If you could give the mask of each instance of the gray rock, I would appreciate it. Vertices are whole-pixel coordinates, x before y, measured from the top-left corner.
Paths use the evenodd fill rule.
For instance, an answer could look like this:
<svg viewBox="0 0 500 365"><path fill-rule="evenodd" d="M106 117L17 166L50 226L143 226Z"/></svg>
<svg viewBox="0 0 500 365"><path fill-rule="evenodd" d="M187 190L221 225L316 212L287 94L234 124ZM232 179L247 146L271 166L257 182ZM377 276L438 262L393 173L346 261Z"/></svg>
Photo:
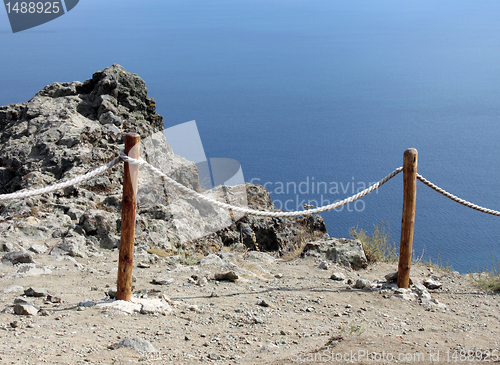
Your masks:
<svg viewBox="0 0 500 365"><path fill-rule="evenodd" d="M53 272L48 268L44 266L40 265L32 264L23 264L18 270L15 276L18 277L35 276L49 274Z"/></svg>
<svg viewBox="0 0 500 365"><path fill-rule="evenodd" d="M112 123L117 126L121 126L123 123L123 119L118 116L116 116L112 111L108 111L106 112L101 114L99 118L100 123L104 125L106 125L110 123Z"/></svg>
<svg viewBox="0 0 500 365"><path fill-rule="evenodd" d="M256 251L251 251L246 254L245 260L251 261L255 261L267 264L271 264L276 262L276 259L268 253Z"/></svg>
<svg viewBox="0 0 500 365"><path fill-rule="evenodd" d="M29 297L44 297L48 295L48 293L47 289L43 288L42 288L31 287L25 290L24 289L24 294Z"/></svg>
<svg viewBox="0 0 500 365"><path fill-rule="evenodd" d="M14 300L14 304L30 304L30 305L32 304L25 299L26 298L20 297L16 297Z"/></svg>
<svg viewBox="0 0 500 365"><path fill-rule="evenodd" d="M10 252L14 251L15 247L13 243L11 242L3 242L1 246L3 252Z"/></svg>
<svg viewBox="0 0 500 365"><path fill-rule="evenodd" d="M370 289L372 282L366 279L358 279L355 284L354 287L358 289Z"/></svg>
<svg viewBox="0 0 500 365"><path fill-rule="evenodd" d="M224 265L224 261L218 255L214 254L210 254L198 261L197 265L202 266L222 266Z"/></svg>
<svg viewBox="0 0 500 365"><path fill-rule="evenodd" d="M413 285L413 287L417 293L427 292L427 289L425 285L421 282L414 282Z"/></svg>
<svg viewBox="0 0 500 365"><path fill-rule="evenodd" d="M168 285L172 283L173 283L174 279L172 278L156 278L152 280L151 283L155 285Z"/></svg>
<svg viewBox="0 0 500 365"><path fill-rule="evenodd" d="M188 304L187 309L194 312L199 313L201 312L200 307L198 305L192 304L194 305L189 305Z"/></svg>
<svg viewBox="0 0 500 365"><path fill-rule="evenodd" d="M283 255L294 253L302 246L304 239L315 239L318 237L328 237L324 223L321 217L317 215L313 215L305 219L301 217L297 218L270 218L248 215L237 221L235 229L231 227L231 229L223 230L220 234L221 239L227 244L233 244L241 240L250 250L259 251L267 251L278 252ZM269 192L260 185L245 184L249 208L263 209L271 211L278 211L272 202Z"/></svg>
<svg viewBox="0 0 500 365"><path fill-rule="evenodd" d="M5 288L1 290L0 289L0 293L5 294L17 292L23 292L24 290L25 289L21 286L17 285L12 285L10 286Z"/></svg>
<svg viewBox="0 0 500 365"><path fill-rule="evenodd" d="M385 279L389 282L392 282L397 280L398 275L398 271L394 271L385 275Z"/></svg>
<svg viewBox="0 0 500 365"><path fill-rule="evenodd" d="M28 102L0 107L0 139L10 142L1 144L2 167L0 173L0 184L4 192L8 193L17 191L21 189L41 187L61 179L69 179L109 161L111 155L116 155L122 134L116 125L129 130L136 130L144 138L155 132L163 130L162 118L156 113L154 100L147 96L147 90L143 81L136 75L127 72L118 64L96 73L87 82L55 83L48 86L39 92ZM120 190L120 172L111 170L101 178L89 181L76 188L69 188L46 196L44 203L37 198L31 198L34 203L29 206L24 203L10 202L4 203L4 217L15 220L21 213L36 214L44 204L44 212L55 209L67 210L71 207L75 208L67 218L77 220L81 212L77 211L74 202L95 193L85 189L89 188L98 192ZM115 143L110 150L106 142ZM45 227L43 222L51 220L41 219L41 227ZM26 229L37 229L25 225ZM125 122L116 114L124 117ZM108 185L103 187L102 180ZM64 224L57 223L61 228ZM105 121L103 126L99 121Z"/></svg>
<svg viewBox="0 0 500 365"><path fill-rule="evenodd" d="M326 261L322 261L318 266L318 268L323 270L327 270L329 269L329 265Z"/></svg>
<svg viewBox="0 0 500 365"><path fill-rule="evenodd" d="M441 283L430 278L424 280L423 285L429 289L438 289L442 287L442 283Z"/></svg>
<svg viewBox="0 0 500 365"><path fill-rule="evenodd" d="M104 126L104 130L105 132L110 134L114 136L112 137L115 137L122 133L122 131L113 124L109 123L111 124L105 124Z"/></svg>
<svg viewBox="0 0 500 365"><path fill-rule="evenodd" d="M416 300L418 298L416 293L411 290L412 289L399 288L395 290L393 295L396 297L402 298L402 299L410 301Z"/></svg>
<svg viewBox="0 0 500 365"><path fill-rule="evenodd" d="M208 279L204 276L200 278L199 279L197 283L197 285L202 287L208 285Z"/></svg>
<svg viewBox="0 0 500 365"><path fill-rule="evenodd" d="M53 296L49 294L48 296L47 294L46 300L51 303L62 303L62 299L59 297Z"/></svg>
<svg viewBox="0 0 500 365"><path fill-rule="evenodd" d="M85 213L84 210L76 208L77 207L70 207L66 213L72 220L75 220L79 222L84 213Z"/></svg>
<svg viewBox="0 0 500 365"><path fill-rule="evenodd" d="M392 282L386 282L382 284L382 289L384 289L393 290L393 291L398 289L399 288L397 284L398 283Z"/></svg>
<svg viewBox="0 0 500 365"><path fill-rule="evenodd" d="M233 271L227 271L229 272L217 273L214 275L214 279L218 281L229 281L234 282L240 277Z"/></svg>
<svg viewBox="0 0 500 365"><path fill-rule="evenodd" d="M426 305L430 304L432 299L430 294L426 291L424 291L420 293L419 298L420 303L425 306Z"/></svg>
<svg viewBox="0 0 500 365"><path fill-rule="evenodd" d="M45 253L48 249L46 245L44 244L33 244L30 248L29 250L37 254L41 254Z"/></svg>
<svg viewBox="0 0 500 365"><path fill-rule="evenodd" d="M154 314L158 313L158 308L155 306L147 304L142 304L142 306L140 312L142 314L147 314L145 315Z"/></svg>
<svg viewBox="0 0 500 365"><path fill-rule="evenodd" d="M33 217L29 217L26 221L22 221L17 224L18 231L28 237L38 239L43 239L50 238L53 232L47 227L41 224L39 220ZM44 221L43 223L49 223Z"/></svg>
<svg viewBox="0 0 500 365"><path fill-rule="evenodd" d="M56 256L67 255L74 257L86 257L85 247L86 241L84 237L80 235L76 235L71 237L65 237L54 246L50 253L50 255Z"/></svg>
<svg viewBox="0 0 500 365"><path fill-rule="evenodd" d="M331 278L332 280L341 281L345 280L345 278L346 278L344 274L340 272L334 272L333 274L332 272Z"/></svg>
<svg viewBox="0 0 500 365"><path fill-rule="evenodd" d="M87 235L95 236L99 239L101 247L109 249L117 248L119 245L119 240L117 235L117 224L118 218L117 214L110 213L102 210L97 210L93 209L86 212L80 219L80 221Z"/></svg>
<svg viewBox="0 0 500 365"><path fill-rule="evenodd" d="M140 338L126 338L116 344L111 348L116 349L123 347L129 347L139 352L157 352L157 351L152 344L148 341L144 339Z"/></svg>
<svg viewBox="0 0 500 365"><path fill-rule="evenodd" d="M95 302L88 299L86 299L82 301L77 304L79 305L77 306L86 308L95 306L96 304Z"/></svg>
<svg viewBox="0 0 500 365"><path fill-rule="evenodd" d="M399 288L394 291L394 294L407 294L412 292L411 289Z"/></svg>
<svg viewBox="0 0 500 365"><path fill-rule="evenodd" d="M257 316L253 316L251 319L253 323L257 324L261 324L265 323L264 319L261 319L263 318Z"/></svg>
<svg viewBox="0 0 500 365"><path fill-rule="evenodd" d="M136 303L131 301L117 300L112 300L114 301L109 301L96 303L96 306L108 310L114 310L128 314L140 313L142 308L142 303Z"/></svg>
<svg viewBox="0 0 500 365"><path fill-rule="evenodd" d="M33 316L37 315L38 311L38 309L37 308L33 306L28 304L23 304L19 303L14 305L14 313L20 315L28 315Z"/></svg>
<svg viewBox="0 0 500 365"><path fill-rule="evenodd" d="M2 257L2 262L5 263L15 264L22 263L34 263L34 260L32 255L30 252L22 250L23 251L18 251L10 252L6 254Z"/></svg>
<svg viewBox="0 0 500 365"><path fill-rule="evenodd" d="M331 260L334 262L356 269L362 268L366 268L368 264L361 242L359 240L330 238L316 241L313 243L315 244L308 247L309 249L313 249L325 254L326 259Z"/></svg>
<svg viewBox="0 0 500 365"><path fill-rule="evenodd" d="M270 306L269 302L263 299L261 300L260 298L257 302L257 305L264 307L268 307Z"/></svg>
<svg viewBox="0 0 500 365"><path fill-rule="evenodd" d="M268 352L276 350L279 347L276 344L272 343L268 343L260 348L259 352Z"/></svg>

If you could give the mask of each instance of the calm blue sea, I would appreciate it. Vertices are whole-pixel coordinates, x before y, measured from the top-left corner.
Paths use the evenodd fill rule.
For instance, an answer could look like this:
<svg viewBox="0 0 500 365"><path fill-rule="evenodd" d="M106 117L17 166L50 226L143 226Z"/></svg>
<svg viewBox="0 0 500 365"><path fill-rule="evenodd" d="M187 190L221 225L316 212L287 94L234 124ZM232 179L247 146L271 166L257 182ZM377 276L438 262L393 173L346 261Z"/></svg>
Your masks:
<svg viewBox="0 0 500 365"><path fill-rule="evenodd" d="M116 63L143 77L167 127L195 119L208 157L229 157L240 161L246 181L265 183L277 203L293 209L314 198L313 204L345 198L365 184L379 180L401 165L404 149L415 146L419 152L419 172L438 185L463 198L493 209L500 210L500 1L422 0L328 0L304 1L284 0L136 1L81 1L70 13L38 27L12 34L5 11L0 8L0 38L2 46L0 65L0 105L28 100L42 87L55 81L87 80L96 71ZM491 264L491 254L500 260L500 218L464 208L418 183L414 248L418 256L424 248L427 256L447 262L461 272ZM394 241L399 242L402 201L402 174L356 205L323 214L330 236L347 237L349 228L355 226L371 231L375 224L388 221Z"/></svg>

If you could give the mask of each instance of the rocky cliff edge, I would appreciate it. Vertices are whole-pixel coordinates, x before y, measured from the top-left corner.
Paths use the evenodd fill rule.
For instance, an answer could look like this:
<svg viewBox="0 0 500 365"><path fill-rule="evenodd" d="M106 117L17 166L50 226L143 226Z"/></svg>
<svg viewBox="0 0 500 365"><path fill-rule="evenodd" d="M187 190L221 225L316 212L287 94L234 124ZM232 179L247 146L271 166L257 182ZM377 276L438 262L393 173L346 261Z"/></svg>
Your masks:
<svg viewBox="0 0 500 365"><path fill-rule="evenodd" d="M83 174L110 161L123 147L123 134L134 131L141 135L141 152L144 159L162 164L164 172L186 186L201 191L196 164L175 155L164 139L162 117L156 113L155 102L147 93L145 82L137 75L128 72L119 64L97 72L86 82L54 83L43 88L29 102L0 106L0 193L4 194L26 189L39 188ZM49 194L3 202L0 206L0 249L6 252L20 251L47 252L54 255L85 256L98 255L101 249L114 249L119 246L122 180L123 168L121 164L84 183ZM152 196L148 177L143 177L138 190L150 189L140 194L136 228L136 250L150 255L151 260L181 260L187 257L200 257L228 246L238 249L263 250L285 255L295 252L308 241L329 238L322 218L318 215L299 218L271 218L248 216L230 222L229 226L207 235L199 234L200 238L186 242L179 226L173 224L173 214L168 202L170 197L180 195L157 180L158 188ZM261 185L242 184L250 208L276 211L269 194ZM189 230L209 231L207 213L191 201L182 206L198 224Z"/></svg>

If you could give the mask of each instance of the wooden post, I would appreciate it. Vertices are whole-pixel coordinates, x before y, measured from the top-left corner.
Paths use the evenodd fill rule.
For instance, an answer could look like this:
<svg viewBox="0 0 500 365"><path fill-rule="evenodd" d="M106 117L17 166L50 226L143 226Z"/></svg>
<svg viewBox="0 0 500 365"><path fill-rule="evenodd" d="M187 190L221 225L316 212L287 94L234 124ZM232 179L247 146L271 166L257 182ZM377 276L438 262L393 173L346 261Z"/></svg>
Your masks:
<svg viewBox="0 0 500 365"><path fill-rule="evenodd" d="M117 291L117 299L129 301L131 299L132 285L132 277L136 214L136 199L138 179L138 166L124 162L124 173L122 207L121 233L118 270ZM136 159L140 158L140 135L136 133L129 133L125 135L125 153L130 157Z"/></svg>
<svg viewBox="0 0 500 365"><path fill-rule="evenodd" d="M401 231L400 250L398 270L398 276L397 283L400 288L408 289L409 287L411 260L414 229L416 201L416 179L417 171L418 153L416 149L410 148L404 152L403 174L404 186L404 194Z"/></svg>

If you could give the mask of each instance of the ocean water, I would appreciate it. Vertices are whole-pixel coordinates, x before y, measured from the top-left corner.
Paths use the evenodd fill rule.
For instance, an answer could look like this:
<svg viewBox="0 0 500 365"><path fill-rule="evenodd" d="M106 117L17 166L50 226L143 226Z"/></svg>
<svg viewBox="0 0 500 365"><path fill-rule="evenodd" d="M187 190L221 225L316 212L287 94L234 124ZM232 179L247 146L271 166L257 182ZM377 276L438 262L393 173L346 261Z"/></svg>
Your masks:
<svg viewBox="0 0 500 365"><path fill-rule="evenodd" d="M411 146L419 149L419 173L450 192L485 207L500 210L500 13L500 2L495 0L473 1L321 0L312 2L288 0L244 1L105 1L89 0L80 2L70 13L36 28L12 34L5 11L0 11L0 37L4 51L0 66L0 105L28 100L44 86L55 81L86 80L94 72L117 62L144 79L168 127L196 119L206 156L232 158L240 161L246 181L265 183L277 205L292 211L310 201L316 206L344 198L402 166L403 151ZM418 183L414 249L418 257L425 248L425 254L462 272L491 265L491 255L500 260L500 219L459 205ZM356 204L322 214L331 237L348 237L350 227L357 226L369 231L382 220L389 223L394 241L399 242L402 201L402 174Z"/></svg>

